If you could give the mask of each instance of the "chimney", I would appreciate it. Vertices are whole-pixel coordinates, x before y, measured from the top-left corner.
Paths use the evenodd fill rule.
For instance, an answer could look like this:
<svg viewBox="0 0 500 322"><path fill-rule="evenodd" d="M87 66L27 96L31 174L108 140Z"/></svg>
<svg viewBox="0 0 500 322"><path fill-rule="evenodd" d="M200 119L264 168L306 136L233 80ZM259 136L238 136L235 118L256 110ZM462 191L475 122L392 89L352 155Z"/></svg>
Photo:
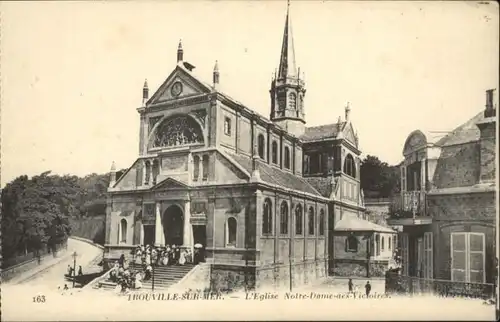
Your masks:
<svg viewBox="0 0 500 322"><path fill-rule="evenodd" d="M480 131L479 146L480 144L480 183L491 183L495 181L496 177L496 107L494 103L494 93L495 89L486 90L486 106L484 112L484 118L476 124Z"/></svg>
<svg viewBox="0 0 500 322"><path fill-rule="evenodd" d="M177 53L177 63L182 62L183 60L183 52L182 43L180 39L179 41Z"/></svg>
<svg viewBox="0 0 500 322"><path fill-rule="evenodd" d="M493 117L496 116L496 107L494 104L494 93L496 89L490 89L486 91L486 107L484 112L484 116L485 118L489 117Z"/></svg>
<svg viewBox="0 0 500 322"><path fill-rule="evenodd" d="M219 76L218 61L216 60L213 72L213 87L216 88L218 87L219 83Z"/></svg>
<svg viewBox="0 0 500 322"><path fill-rule="evenodd" d="M110 175L110 180L109 187L112 188L116 183L116 169L115 162L113 161L111 166Z"/></svg>
<svg viewBox="0 0 500 322"><path fill-rule="evenodd" d="M149 90L147 80L147 78L144 83L143 90L143 96L142 105L145 106L147 101L149 98Z"/></svg>

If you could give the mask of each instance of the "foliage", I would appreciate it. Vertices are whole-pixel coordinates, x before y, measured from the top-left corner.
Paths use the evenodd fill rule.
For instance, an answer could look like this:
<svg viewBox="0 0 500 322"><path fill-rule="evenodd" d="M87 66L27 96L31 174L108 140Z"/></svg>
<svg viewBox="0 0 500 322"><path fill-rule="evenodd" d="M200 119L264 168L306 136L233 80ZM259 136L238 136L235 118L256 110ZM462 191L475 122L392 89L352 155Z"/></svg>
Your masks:
<svg viewBox="0 0 500 322"><path fill-rule="evenodd" d="M76 235L104 242L104 218L106 207L106 193L109 183L109 174L100 175L93 173L82 178L74 175L54 175L47 171L31 178L25 175L20 176L5 186L1 191L2 213L2 242L3 258L7 259L32 252L38 252L46 247L52 249L65 242L76 225ZM86 217L97 217L94 223L79 226L75 223L81 220L85 221ZM125 171L121 170L117 174L117 178Z"/></svg>
<svg viewBox="0 0 500 322"><path fill-rule="evenodd" d="M387 198L392 196L400 190L400 174L398 166L391 166L380 160L375 156L368 155L363 161L360 168L361 186L367 198Z"/></svg>

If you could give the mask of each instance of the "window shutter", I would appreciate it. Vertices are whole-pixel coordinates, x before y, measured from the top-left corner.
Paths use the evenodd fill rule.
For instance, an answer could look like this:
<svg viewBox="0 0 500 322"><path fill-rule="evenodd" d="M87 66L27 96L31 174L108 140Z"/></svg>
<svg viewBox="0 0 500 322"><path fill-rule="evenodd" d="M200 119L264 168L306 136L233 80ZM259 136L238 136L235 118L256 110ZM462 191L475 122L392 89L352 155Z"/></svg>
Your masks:
<svg viewBox="0 0 500 322"><path fill-rule="evenodd" d="M451 280L461 282L467 282L468 263L467 256L467 250L468 246L466 233L460 233L452 233L450 238L451 238L450 244L451 256Z"/></svg>
<svg viewBox="0 0 500 322"><path fill-rule="evenodd" d="M433 236L432 232L425 232L424 235L424 278L431 279L433 278Z"/></svg>
<svg viewBox="0 0 500 322"><path fill-rule="evenodd" d="M401 236L401 247L402 265L403 276L408 276L408 250L408 233L402 233Z"/></svg>
<svg viewBox="0 0 500 322"><path fill-rule="evenodd" d="M406 168L405 166L401 166L401 190L402 192L407 190L406 187Z"/></svg>
<svg viewBox="0 0 500 322"><path fill-rule="evenodd" d="M468 233L468 247L469 253L467 257L469 263L468 268L469 268L468 281L472 283L485 283L485 235L482 233Z"/></svg>

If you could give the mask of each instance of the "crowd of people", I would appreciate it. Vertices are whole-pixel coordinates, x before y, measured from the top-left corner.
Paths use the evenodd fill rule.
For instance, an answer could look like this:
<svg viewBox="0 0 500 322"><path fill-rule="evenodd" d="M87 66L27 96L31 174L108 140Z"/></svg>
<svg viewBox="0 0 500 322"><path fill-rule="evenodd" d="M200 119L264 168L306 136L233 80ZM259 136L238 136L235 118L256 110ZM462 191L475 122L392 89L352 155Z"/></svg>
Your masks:
<svg viewBox="0 0 500 322"><path fill-rule="evenodd" d="M129 289L140 289L142 286L142 281L149 281L152 277L153 271L153 267L161 266L182 265L189 263L198 264L202 259L202 254L200 248L195 248L194 253L187 249L182 249L175 245L167 245L163 247L157 247L149 245L139 245L133 252L133 260L135 265L130 266L130 264L123 253L118 260L110 270L110 280L117 283L117 291L126 293Z"/></svg>

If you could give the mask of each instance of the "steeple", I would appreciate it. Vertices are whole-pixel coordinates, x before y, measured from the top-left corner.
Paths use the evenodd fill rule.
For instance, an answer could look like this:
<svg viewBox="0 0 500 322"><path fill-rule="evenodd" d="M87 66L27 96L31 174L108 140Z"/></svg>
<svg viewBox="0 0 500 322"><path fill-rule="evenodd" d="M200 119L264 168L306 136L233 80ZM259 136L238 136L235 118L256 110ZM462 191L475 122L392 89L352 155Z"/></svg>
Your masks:
<svg viewBox="0 0 500 322"><path fill-rule="evenodd" d="M144 107L146 103L149 98L149 89L147 81L147 79L146 79L143 86L143 99L142 103Z"/></svg>
<svg viewBox="0 0 500 322"><path fill-rule="evenodd" d="M295 58L295 54L293 37L291 20L290 13L290 0L287 0L287 10L284 30L283 37L279 68L278 79L284 79L288 77L297 77L297 72Z"/></svg>
<svg viewBox="0 0 500 322"><path fill-rule="evenodd" d="M304 109L305 83L301 75L300 68L296 68L295 53L291 22L290 7L290 0L288 0L282 44L280 56L279 67L272 81L270 90L271 100L271 110L270 119L288 132L296 136L301 136L305 130L305 116Z"/></svg>
<svg viewBox="0 0 500 322"><path fill-rule="evenodd" d="M177 52L177 63L182 62L183 60L183 53L182 42L180 39L179 42Z"/></svg>
<svg viewBox="0 0 500 322"><path fill-rule="evenodd" d="M217 88L219 83L219 73L218 62L217 59L214 66L213 75L213 84L214 88Z"/></svg>

